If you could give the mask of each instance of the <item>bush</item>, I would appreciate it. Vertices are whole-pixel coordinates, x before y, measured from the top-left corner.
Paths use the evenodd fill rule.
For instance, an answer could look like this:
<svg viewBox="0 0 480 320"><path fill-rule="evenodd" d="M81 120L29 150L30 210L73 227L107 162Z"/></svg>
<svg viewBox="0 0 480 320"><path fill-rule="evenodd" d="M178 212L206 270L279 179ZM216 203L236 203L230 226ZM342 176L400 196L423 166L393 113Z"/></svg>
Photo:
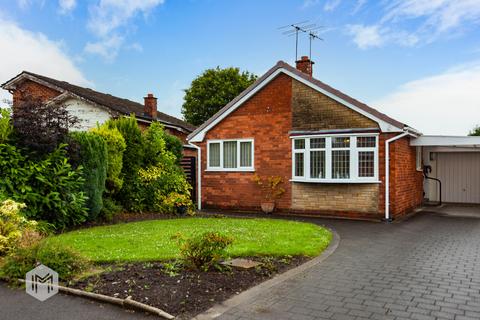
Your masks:
<svg viewBox="0 0 480 320"><path fill-rule="evenodd" d="M0 256L4 255L14 248L22 238L23 235L27 233L29 229L33 231L36 225L36 221L29 221L21 215L20 210L26 206L22 203L18 203L12 200L4 200L0 206Z"/></svg>
<svg viewBox="0 0 480 320"><path fill-rule="evenodd" d="M164 137L165 142L166 146L166 150L169 151L175 155L177 164L179 164L183 156L183 144L181 140L177 137L173 135L169 134L165 132Z"/></svg>
<svg viewBox="0 0 480 320"><path fill-rule="evenodd" d="M5 258L0 271L1 276L14 280L14 279L25 278L25 274L32 269L36 267L40 263L58 272L60 280L65 281L71 280L75 276L91 267L89 261L72 249L66 246L58 244L52 245L43 242L34 246L26 248L18 248Z"/></svg>
<svg viewBox="0 0 480 320"><path fill-rule="evenodd" d="M123 178L123 185L121 190L115 197L122 205L126 209L137 211L142 209L136 206L136 203L142 200L142 197L140 187L140 183L138 179L138 171L142 165L144 157L143 138L141 131L134 116L129 117L122 117L118 119L111 119L104 124L111 129L117 129L121 134L125 140L126 146L123 156L123 164L121 174Z"/></svg>
<svg viewBox="0 0 480 320"><path fill-rule="evenodd" d="M13 130L13 127L10 120L10 111L7 109L1 109L0 107L0 143L5 143L8 141Z"/></svg>
<svg viewBox="0 0 480 320"><path fill-rule="evenodd" d="M115 201L110 198L107 197L103 199L103 205L104 205L100 214L101 217L106 221L111 221L115 215L122 212L123 210L122 206L117 204Z"/></svg>
<svg viewBox="0 0 480 320"><path fill-rule="evenodd" d="M57 228L62 229L66 227L79 224L85 221L87 216L87 211L85 206L86 198L83 192L82 166L74 169L68 161L64 144L51 153L38 160L32 160L23 155L21 151L12 145L0 144L0 189L0 193L16 201L26 203L25 214L28 219L47 221Z"/></svg>
<svg viewBox="0 0 480 320"><path fill-rule="evenodd" d="M180 233L173 237L178 241L180 248L180 253L183 263L189 268L207 271L213 267L219 269L220 267L219 263L226 255L226 247L233 243L233 238L221 234L217 232L207 232L200 235L197 235L190 238L184 238Z"/></svg>
<svg viewBox="0 0 480 320"><path fill-rule="evenodd" d="M122 188L123 180L121 175L123 164L123 154L126 148L125 140L117 128L109 128L107 125L103 125L93 129L92 132L102 137L107 142L107 169L106 190L109 194L113 194L117 192Z"/></svg>
<svg viewBox="0 0 480 320"><path fill-rule="evenodd" d="M31 97L24 97L13 114L13 124L17 145L41 155L48 154L58 148L61 144L66 143L69 129L77 126L79 122L79 118L71 115L68 111L65 105L47 104L39 99Z"/></svg>
<svg viewBox="0 0 480 320"><path fill-rule="evenodd" d="M105 183L107 175L107 145L105 141L101 136L88 132L75 132L71 134L72 139L79 145L79 164L83 167L84 189L85 194L88 198L86 205L89 211L89 220L92 221L97 218L103 206L103 193L105 190Z"/></svg>

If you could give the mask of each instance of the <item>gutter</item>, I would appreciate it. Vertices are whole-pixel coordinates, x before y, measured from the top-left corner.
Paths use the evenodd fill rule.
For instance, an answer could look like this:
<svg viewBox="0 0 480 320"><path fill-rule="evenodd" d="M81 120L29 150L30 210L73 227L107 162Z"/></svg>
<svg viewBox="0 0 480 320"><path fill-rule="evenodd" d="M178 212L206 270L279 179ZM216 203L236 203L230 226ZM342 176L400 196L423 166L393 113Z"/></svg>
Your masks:
<svg viewBox="0 0 480 320"><path fill-rule="evenodd" d="M202 166L201 157L201 148L198 146L188 141L188 145L196 149L197 149L197 155L198 153L197 162L197 204L198 210L202 210L201 190L201 164Z"/></svg>
<svg viewBox="0 0 480 320"><path fill-rule="evenodd" d="M390 168L389 162L390 158L389 153L389 149L390 143L402 138L408 135L414 136L416 136L411 133L407 131L406 131L385 141L385 221L388 222L392 222L393 220L390 216L390 212L389 208L390 204L390 197L389 193L390 185L389 187L390 178L389 174Z"/></svg>

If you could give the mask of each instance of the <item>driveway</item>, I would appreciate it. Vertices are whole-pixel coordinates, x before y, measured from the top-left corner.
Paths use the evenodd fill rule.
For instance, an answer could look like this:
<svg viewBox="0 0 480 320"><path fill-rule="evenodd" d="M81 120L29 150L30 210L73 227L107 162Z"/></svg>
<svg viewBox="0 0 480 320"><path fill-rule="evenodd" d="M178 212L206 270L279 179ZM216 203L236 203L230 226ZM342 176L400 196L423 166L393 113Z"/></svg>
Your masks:
<svg viewBox="0 0 480 320"><path fill-rule="evenodd" d="M315 222L334 228L340 235L341 239L339 247L329 258L312 268L235 307L222 315L219 319L294 319L298 320L305 319L449 319L480 319L480 219L475 218L455 217L426 213L420 213L403 223L385 224L353 221L315 220Z"/></svg>

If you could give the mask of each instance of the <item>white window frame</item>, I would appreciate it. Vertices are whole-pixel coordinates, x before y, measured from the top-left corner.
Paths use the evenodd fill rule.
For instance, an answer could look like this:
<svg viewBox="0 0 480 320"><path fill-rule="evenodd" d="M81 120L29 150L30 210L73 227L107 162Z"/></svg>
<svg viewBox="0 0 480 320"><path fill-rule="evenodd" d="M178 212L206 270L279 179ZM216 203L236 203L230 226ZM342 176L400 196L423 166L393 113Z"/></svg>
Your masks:
<svg viewBox="0 0 480 320"><path fill-rule="evenodd" d="M251 172L255 171L254 166L254 150L255 152L254 140L252 137L247 139L227 139L207 140L207 167L205 171L211 171L232 172ZM237 142L237 156L236 158L237 162L237 166L234 168L224 168L223 156L223 152L224 142L233 142L231 141ZM252 147L251 153L252 157L251 166L245 167L240 166L240 151L241 153L240 146L240 142L250 142ZM210 167L210 143L220 143L220 167Z"/></svg>
<svg viewBox="0 0 480 320"><path fill-rule="evenodd" d="M291 181L298 182L323 183L380 183L379 178L379 133L349 133L347 134L332 134L291 136L292 144L292 177ZM310 140L315 138L325 138L325 178L310 178ZM332 150L350 150L350 178L344 179L332 179ZM374 151L374 177L359 177L358 166L358 153L362 151ZM295 153L304 153L304 176L302 177L295 176ZM350 137L350 147L346 148L332 148L332 137ZM375 147L371 147L357 148L357 137L371 137L375 137ZM294 146L297 139L305 139L305 149L299 150L295 150ZM312 149L316 150L320 149Z"/></svg>

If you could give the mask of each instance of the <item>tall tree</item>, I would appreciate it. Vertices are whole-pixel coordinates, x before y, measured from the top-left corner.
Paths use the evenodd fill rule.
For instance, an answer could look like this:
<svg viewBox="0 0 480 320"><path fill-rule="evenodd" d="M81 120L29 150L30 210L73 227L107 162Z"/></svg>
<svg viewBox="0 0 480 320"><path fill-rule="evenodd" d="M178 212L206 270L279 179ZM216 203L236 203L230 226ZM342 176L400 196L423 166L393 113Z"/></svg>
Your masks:
<svg viewBox="0 0 480 320"><path fill-rule="evenodd" d="M242 72L237 68L231 68L221 69L217 67L214 69L208 69L192 81L190 88L185 90L184 103L182 107L182 113L186 121L197 126L203 123L255 81L257 76L247 71Z"/></svg>
<svg viewBox="0 0 480 320"><path fill-rule="evenodd" d="M480 136L480 125L478 125L472 129L469 133L469 136Z"/></svg>

